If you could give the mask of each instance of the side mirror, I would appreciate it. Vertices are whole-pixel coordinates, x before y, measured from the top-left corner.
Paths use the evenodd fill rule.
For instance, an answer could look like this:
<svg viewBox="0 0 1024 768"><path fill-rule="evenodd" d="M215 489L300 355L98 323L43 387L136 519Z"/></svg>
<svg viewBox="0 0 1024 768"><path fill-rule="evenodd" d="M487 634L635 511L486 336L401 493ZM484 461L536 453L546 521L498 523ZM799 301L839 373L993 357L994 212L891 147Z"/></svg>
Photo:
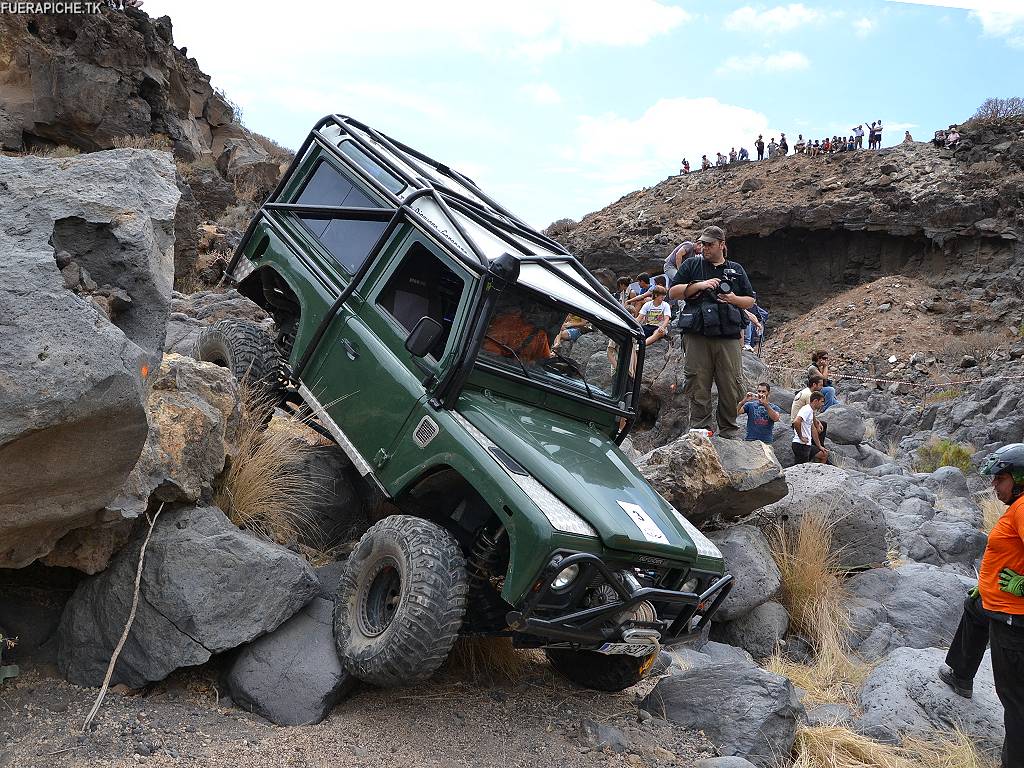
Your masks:
<svg viewBox="0 0 1024 768"><path fill-rule="evenodd" d="M432 318L425 316L420 318L407 338L404 346L414 357L424 357L434 346L443 333L443 326Z"/></svg>

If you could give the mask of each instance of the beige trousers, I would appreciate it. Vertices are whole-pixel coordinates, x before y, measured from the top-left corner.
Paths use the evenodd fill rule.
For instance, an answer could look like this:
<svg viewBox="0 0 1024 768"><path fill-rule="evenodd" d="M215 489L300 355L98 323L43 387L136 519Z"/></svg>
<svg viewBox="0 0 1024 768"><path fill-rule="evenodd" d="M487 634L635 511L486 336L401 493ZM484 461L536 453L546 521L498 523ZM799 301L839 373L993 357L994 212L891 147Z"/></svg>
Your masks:
<svg viewBox="0 0 1024 768"><path fill-rule="evenodd" d="M690 407L690 419L689 428L713 429L711 385L713 381L718 390L718 405L717 410L718 434L727 438L739 438L739 430L736 412L737 405L743 397L741 342L738 338L708 337L688 333L685 337L684 387L683 392L688 399Z"/></svg>

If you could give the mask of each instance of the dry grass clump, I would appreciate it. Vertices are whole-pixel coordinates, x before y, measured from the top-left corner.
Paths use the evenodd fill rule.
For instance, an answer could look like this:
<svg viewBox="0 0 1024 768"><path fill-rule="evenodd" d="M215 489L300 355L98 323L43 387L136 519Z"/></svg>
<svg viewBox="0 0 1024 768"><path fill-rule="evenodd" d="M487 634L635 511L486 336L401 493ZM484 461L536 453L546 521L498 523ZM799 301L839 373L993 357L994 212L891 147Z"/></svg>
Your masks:
<svg viewBox="0 0 1024 768"><path fill-rule="evenodd" d="M946 734L937 733L930 739L909 738L901 745L878 743L845 727L835 726L800 727L797 733L794 748L795 761L792 768L995 768L997 763L988 755L978 750L969 737L958 729Z"/></svg>
<svg viewBox="0 0 1024 768"><path fill-rule="evenodd" d="M941 352L944 359L953 362L958 362L964 355L969 355L980 361L986 358L988 354L996 349L1006 345L1009 339L1005 335L992 331L975 332L962 335L949 337Z"/></svg>
<svg viewBox="0 0 1024 768"><path fill-rule="evenodd" d="M902 450L899 438L891 437L886 441L885 448L885 453L891 458L895 460L902 454Z"/></svg>
<svg viewBox="0 0 1024 768"><path fill-rule="evenodd" d="M509 637L459 637L453 647L447 663L448 670L465 677L476 683L497 684L517 681L530 670L544 664L543 658L539 651L514 648Z"/></svg>
<svg viewBox="0 0 1024 768"><path fill-rule="evenodd" d="M229 467L215 496L215 502L234 524L261 537L282 544L292 543L302 534L306 539L315 529L304 512L315 498L315 489L304 474L296 472L309 448L308 444L295 438L289 430L276 428L274 422L265 427L265 417L269 406L268 397L252 384L243 381L239 386L242 411L237 453L230 459Z"/></svg>
<svg viewBox="0 0 1024 768"><path fill-rule="evenodd" d="M170 151L173 149L173 143L167 135L160 133L155 134L139 135L126 135L112 138L112 144L116 148L153 149L153 150Z"/></svg>
<svg viewBox="0 0 1024 768"><path fill-rule="evenodd" d="M268 137L258 133L250 131L251 135L256 141L270 156L274 160L280 163L290 163L294 158L294 152Z"/></svg>
<svg viewBox="0 0 1024 768"><path fill-rule="evenodd" d="M834 702L853 703L857 691L870 671L869 666L851 657L848 647L849 615L845 607L846 593L842 583L843 572L839 560L839 553L832 545L834 527L837 520L834 512L823 512L802 515L794 524L779 524L769 536L773 556L781 574L782 584L780 600L790 614L790 630L806 637L815 651L815 658L812 664L795 663L776 653L765 665L769 671L785 676L807 692L808 701L815 703Z"/></svg>
<svg viewBox="0 0 1024 768"><path fill-rule="evenodd" d="M982 530L987 534L991 532L995 525L1005 512L1007 507L998 499L993 491L989 489L977 495L977 501L982 511L983 520L982 525Z"/></svg>

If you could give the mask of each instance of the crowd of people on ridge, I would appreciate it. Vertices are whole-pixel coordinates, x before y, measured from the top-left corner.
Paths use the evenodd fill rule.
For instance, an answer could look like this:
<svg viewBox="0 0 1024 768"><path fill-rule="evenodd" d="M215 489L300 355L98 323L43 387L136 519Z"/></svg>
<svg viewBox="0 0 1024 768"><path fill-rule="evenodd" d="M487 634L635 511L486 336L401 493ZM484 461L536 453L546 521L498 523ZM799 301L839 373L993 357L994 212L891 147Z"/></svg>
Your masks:
<svg viewBox="0 0 1024 768"><path fill-rule="evenodd" d="M796 141L792 146L793 154L815 156L832 154L863 149L865 134L868 140L867 149L881 149L883 126L881 119L870 123L866 129L863 123L852 128L849 136L835 136L806 141L800 133ZM766 144L761 133L754 142L756 160L774 159L790 155L790 145L785 133L781 133L778 142L773 136ZM746 147L740 147L738 151L734 146L728 153L716 152L716 158L713 163L706 154L701 156L700 170L706 170L713 167L723 167L734 163L751 161L752 157ZM688 159L684 158L681 163L680 174L684 175L690 173L691 167ZM908 130L903 138L905 143L914 141Z"/></svg>

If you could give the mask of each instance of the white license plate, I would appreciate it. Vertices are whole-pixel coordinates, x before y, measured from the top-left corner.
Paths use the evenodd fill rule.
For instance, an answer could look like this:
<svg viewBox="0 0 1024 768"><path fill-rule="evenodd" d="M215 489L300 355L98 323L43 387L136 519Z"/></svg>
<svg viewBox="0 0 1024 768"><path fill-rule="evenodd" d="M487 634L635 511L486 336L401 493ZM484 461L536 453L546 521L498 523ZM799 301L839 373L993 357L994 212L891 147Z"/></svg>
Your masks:
<svg viewBox="0 0 1024 768"><path fill-rule="evenodd" d="M637 657L645 657L653 653L657 648L657 646L649 643L605 643L596 650L601 653L612 655L629 655Z"/></svg>

